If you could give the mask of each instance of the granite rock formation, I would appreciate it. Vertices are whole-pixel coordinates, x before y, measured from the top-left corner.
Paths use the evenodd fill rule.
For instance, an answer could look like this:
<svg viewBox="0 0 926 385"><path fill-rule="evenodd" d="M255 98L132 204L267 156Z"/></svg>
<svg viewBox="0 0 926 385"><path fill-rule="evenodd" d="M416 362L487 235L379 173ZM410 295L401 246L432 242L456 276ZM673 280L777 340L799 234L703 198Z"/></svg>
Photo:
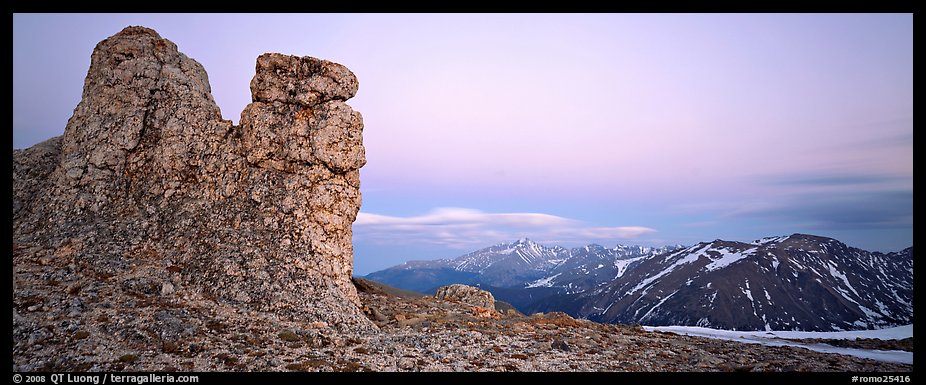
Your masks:
<svg viewBox="0 0 926 385"><path fill-rule="evenodd" d="M351 226L360 207L359 168L365 164L361 115L344 103L358 91L358 79L344 66L324 60L275 54L260 55L251 85L253 101L241 114L240 126L222 119L203 67L153 30L141 27L128 27L95 46L80 102L62 135L13 154L14 303L31 295L25 266L34 261L41 265L66 267L62 284L79 287L114 286L141 299L152 297L189 298L199 296L248 311L267 311L282 317L325 323L338 330L375 330L375 326L361 313L358 294L351 282L352 266ZM80 299L95 307L106 299Z"/></svg>

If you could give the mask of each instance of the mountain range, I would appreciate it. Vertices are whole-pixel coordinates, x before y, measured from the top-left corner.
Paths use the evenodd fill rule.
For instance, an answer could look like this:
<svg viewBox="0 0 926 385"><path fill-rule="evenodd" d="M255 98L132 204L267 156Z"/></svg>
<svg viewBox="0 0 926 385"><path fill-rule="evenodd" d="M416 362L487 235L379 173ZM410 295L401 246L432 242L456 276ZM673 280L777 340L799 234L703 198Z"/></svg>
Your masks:
<svg viewBox="0 0 926 385"><path fill-rule="evenodd" d="M804 234L794 234L744 242L716 240L687 247L679 245L654 248L619 245L609 248L594 244L572 249L542 245L527 239L491 246L456 258L427 261L412 261L370 274L366 278L404 289L427 293L442 285L460 283L479 286L525 313L563 311L573 316L600 322L654 325L686 325L738 330L790 330L829 331L880 328L912 323L913 248L891 253L872 252L850 247L834 239Z"/></svg>
<svg viewBox="0 0 926 385"><path fill-rule="evenodd" d="M429 293L440 286L455 283L460 283L503 290L507 288L531 289L535 292L544 292L568 294L583 292L601 283L620 276L647 257L682 248L681 245L657 248L619 245L611 249L594 244L579 248L569 249L558 246L545 246L524 238L515 242L499 244L475 251L456 258L421 261L410 261L403 264L369 274L365 278L408 290Z"/></svg>

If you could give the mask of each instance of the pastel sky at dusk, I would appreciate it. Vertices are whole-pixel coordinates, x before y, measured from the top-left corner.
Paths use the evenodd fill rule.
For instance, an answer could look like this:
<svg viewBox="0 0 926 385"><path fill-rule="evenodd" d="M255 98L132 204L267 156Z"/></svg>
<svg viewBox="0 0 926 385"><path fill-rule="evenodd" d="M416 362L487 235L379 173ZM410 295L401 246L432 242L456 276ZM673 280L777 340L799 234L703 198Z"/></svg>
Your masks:
<svg viewBox="0 0 926 385"><path fill-rule="evenodd" d="M485 246L526 237L547 245L688 244L717 239L748 241L767 236L800 233L828 236L867 250L897 251L913 244L913 16L907 14L248 14L14 14L13 19L13 148L25 148L61 133L78 102L94 45L131 24L153 28L206 68L214 96L226 119L236 121L250 98L249 84L257 55L267 52L314 56L347 65L360 79L360 91L348 103L363 114L367 164L361 171L363 205L354 226L355 274L364 274L409 260L454 257Z"/></svg>

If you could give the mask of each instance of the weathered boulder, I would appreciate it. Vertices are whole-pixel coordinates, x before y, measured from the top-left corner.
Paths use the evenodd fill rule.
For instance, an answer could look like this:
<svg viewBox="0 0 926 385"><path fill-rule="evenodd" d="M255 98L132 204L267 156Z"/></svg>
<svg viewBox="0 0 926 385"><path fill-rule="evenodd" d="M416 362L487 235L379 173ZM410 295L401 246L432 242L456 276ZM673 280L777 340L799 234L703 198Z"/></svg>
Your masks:
<svg viewBox="0 0 926 385"><path fill-rule="evenodd" d="M495 301L494 297L490 292L471 286L460 284L454 284L438 288L435 294L435 298L443 300L454 301L460 302L474 306L491 309L495 309Z"/></svg>
<svg viewBox="0 0 926 385"><path fill-rule="evenodd" d="M371 330L376 328L360 311L358 295L350 280L352 273L351 225L360 207L359 170L365 163L362 116L343 102L357 93L358 79L344 66L319 59L272 54L260 55L251 87L254 101L242 112L240 126L223 119L211 93L207 75L201 64L179 52L177 46L146 27L129 27L95 46L81 99L62 136L13 153L13 249L29 251L14 255L14 272L18 255L41 255L70 261L81 276L133 288L122 281L147 282L156 290L137 290L136 296L169 295L179 297L193 293L247 309L272 312L289 318L323 322L342 330Z"/></svg>

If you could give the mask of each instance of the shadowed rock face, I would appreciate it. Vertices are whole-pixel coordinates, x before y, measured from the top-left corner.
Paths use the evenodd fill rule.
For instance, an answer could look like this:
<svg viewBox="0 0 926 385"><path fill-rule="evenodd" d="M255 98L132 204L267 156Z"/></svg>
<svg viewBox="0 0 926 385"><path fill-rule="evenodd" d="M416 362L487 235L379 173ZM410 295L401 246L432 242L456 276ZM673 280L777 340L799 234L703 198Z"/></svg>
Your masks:
<svg viewBox="0 0 926 385"><path fill-rule="evenodd" d="M239 127L223 119L211 95L207 74L199 63L179 52L175 44L144 27L129 27L95 46L81 99L62 136L13 153L13 236L15 268L18 255L70 261L80 278L99 280L126 288L137 287L124 282L143 282L153 290L141 290L139 295L204 295L220 302L294 318L323 321L341 330L368 330L376 328L359 310L359 298L350 280L352 269L351 225L360 207L359 168L365 164L361 115L344 103L359 89L356 77L344 66L319 59L272 54L260 55L251 85L253 101L242 113Z"/></svg>

